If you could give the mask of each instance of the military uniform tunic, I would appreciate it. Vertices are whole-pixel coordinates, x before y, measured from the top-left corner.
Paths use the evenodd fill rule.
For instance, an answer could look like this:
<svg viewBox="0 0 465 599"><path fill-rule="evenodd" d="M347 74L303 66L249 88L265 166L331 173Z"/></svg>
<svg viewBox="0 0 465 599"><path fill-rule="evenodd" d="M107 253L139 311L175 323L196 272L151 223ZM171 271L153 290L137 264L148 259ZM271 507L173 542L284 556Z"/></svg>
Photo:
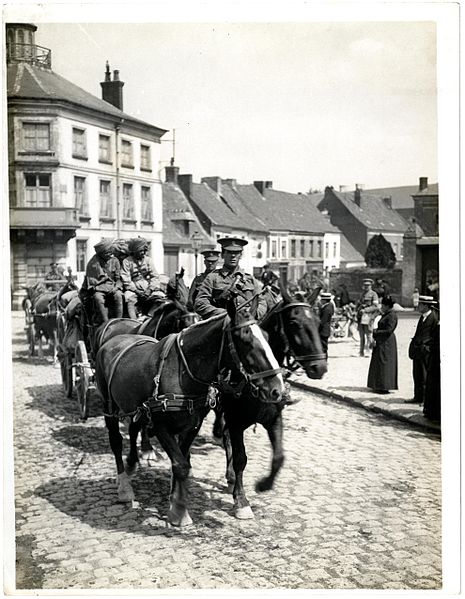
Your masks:
<svg viewBox="0 0 465 599"><path fill-rule="evenodd" d="M236 305L239 306L245 301L250 299L255 294L260 292L262 288L261 284L251 275L238 268L231 272L223 268L220 268L208 274L200 286L194 304L195 310L204 320L212 316L224 313L226 309L227 298L221 296L224 291L231 287L237 276L238 280L235 288L238 292L236 299ZM257 319L263 318L267 311L267 304L262 294L249 304L251 315Z"/></svg>
<svg viewBox="0 0 465 599"><path fill-rule="evenodd" d="M189 291L187 303L187 309L194 310L194 306L198 291L206 276L210 273L204 272L197 275L193 280L190 286Z"/></svg>

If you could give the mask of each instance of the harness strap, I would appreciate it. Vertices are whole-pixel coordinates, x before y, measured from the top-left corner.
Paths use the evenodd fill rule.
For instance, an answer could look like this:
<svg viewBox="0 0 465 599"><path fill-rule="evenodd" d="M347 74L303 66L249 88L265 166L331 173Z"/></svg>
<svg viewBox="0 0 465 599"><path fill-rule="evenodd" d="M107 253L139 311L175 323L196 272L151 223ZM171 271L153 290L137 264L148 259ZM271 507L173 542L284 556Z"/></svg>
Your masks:
<svg viewBox="0 0 465 599"><path fill-rule="evenodd" d="M142 345L146 343L158 343L158 341L154 339L150 338L143 338L135 341L128 346L124 348L116 355L112 365L107 385L108 390L108 394L109 402L112 398L111 393L111 385L114 374L117 366L124 355L131 349L137 346Z"/></svg>
<svg viewBox="0 0 465 599"><path fill-rule="evenodd" d="M181 335L174 334L176 337L176 344L184 366L186 370L189 377L194 381L205 386L209 386L210 383L205 381L201 380L194 376L189 367L183 351L181 345ZM221 357L222 350L221 348L219 356Z"/></svg>
<svg viewBox="0 0 465 599"><path fill-rule="evenodd" d="M178 334L172 333L162 340L163 345L162 349L158 363L158 369L156 374L153 380L154 382L154 390L152 396L156 400L158 396L158 389L164 363L173 345L175 338L178 337Z"/></svg>

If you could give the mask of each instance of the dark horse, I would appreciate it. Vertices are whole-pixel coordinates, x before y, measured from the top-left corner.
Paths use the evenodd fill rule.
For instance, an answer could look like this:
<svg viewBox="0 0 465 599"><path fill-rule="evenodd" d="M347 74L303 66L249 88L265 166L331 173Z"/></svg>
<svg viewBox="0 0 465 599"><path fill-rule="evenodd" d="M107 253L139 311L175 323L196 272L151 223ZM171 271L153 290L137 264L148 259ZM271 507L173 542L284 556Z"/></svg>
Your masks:
<svg viewBox="0 0 465 599"><path fill-rule="evenodd" d="M221 383L221 373L225 370L232 370L242 386L250 389L249 395L278 402L285 388L281 371L261 330L249 314L236 312L234 301L229 300L226 313L195 324L180 333L171 335L158 342L147 336L117 335L103 344L96 356L96 382L105 404L105 420L109 435L110 445L115 457L118 477L118 497L120 501L130 501L135 497L127 475L134 472L138 461L136 439L142 425L148 422L172 462L172 482L168 518L171 524L181 526L192 522L187 509L187 479L190 468L190 448L206 415L215 402L216 388ZM119 431L119 417L131 417L129 428L130 448L125 471L122 455L122 437ZM240 497L235 498L235 513L240 517L243 507Z"/></svg>
<svg viewBox="0 0 465 599"><path fill-rule="evenodd" d="M284 463L283 440L283 428L282 411L286 403L286 395L278 399L264 396L252 397L246 388L240 395L228 393L221 394L221 409L224 413L223 442L226 452L227 469L226 476L229 490L233 490L234 500L244 506L249 506L243 486L243 475L247 462L247 457L244 442L244 431L253 424L259 423L266 429L273 451L270 473L256 484L256 490L261 492L272 489L276 476ZM327 370L326 358L323 352L318 331L318 322L313 311L308 303L297 301L281 286L282 299L270 309L260 323L260 327L267 333L269 344L280 366L297 362L303 367L308 377L314 379L320 379ZM242 518L253 518L253 513L250 507L241 511ZM218 416L214 427L218 427Z"/></svg>
<svg viewBox="0 0 465 599"><path fill-rule="evenodd" d="M53 351L54 363L57 359L57 316L56 307L54 300L57 294L56 292L47 290L43 283L39 282L29 287L26 287L27 295L23 301L22 306L26 316L26 321L29 338L30 356L35 355L35 342L38 342L38 357L43 358L43 340L47 342Z"/></svg>

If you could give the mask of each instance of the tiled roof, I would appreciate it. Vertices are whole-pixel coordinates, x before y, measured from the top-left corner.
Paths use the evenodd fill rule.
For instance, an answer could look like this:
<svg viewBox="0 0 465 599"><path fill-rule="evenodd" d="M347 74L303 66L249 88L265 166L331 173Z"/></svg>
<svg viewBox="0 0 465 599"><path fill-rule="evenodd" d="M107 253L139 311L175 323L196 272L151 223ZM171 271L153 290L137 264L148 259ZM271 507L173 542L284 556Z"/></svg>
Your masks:
<svg viewBox="0 0 465 599"><path fill-rule="evenodd" d="M358 252L355 248L341 232L340 243L340 248L341 262L360 262L365 263L365 259L363 255Z"/></svg>
<svg viewBox="0 0 465 599"><path fill-rule="evenodd" d="M354 192L338 192L332 189L332 192L355 217L369 229L383 231L403 232L407 229L408 223L393 209L391 209L386 205L381 196L373 195L365 190L361 192L360 207L354 202Z"/></svg>
<svg viewBox="0 0 465 599"><path fill-rule="evenodd" d="M120 118L123 118L131 123L151 129L151 133L156 129L159 135L163 135L167 131L135 118L117 108L111 104L87 92L51 70L26 63L10 64L7 70L7 98L32 98L40 100L62 101Z"/></svg>
<svg viewBox="0 0 465 599"><path fill-rule="evenodd" d="M191 241L189 236L183 235L175 223L181 217L185 215L191 217L194 221L191 225L191 229L198 231L203 237L202 246L209 247L215 247L216 241L210 238L204 230L179 187L172 183L162 183L163 197L163 243L169 245L178 245L191 246Z"/></svg>
<svg viewBox="0 0 465 599"><path fill-rule="evenodd" d="M260 194L254 185L237 185L238 193L249 208L264 221L270 230L282 230L306 233L340 233L340 230L330 223L328 219L316 208L317 199L321 200L324 194L297 194L280 191L270 188L264 189L264 197Z"/></svg>
<svg viewBox="0 0 465 599"><path fill-rule="evenodd" d="M438 184L436 183L428 186L426 192L419 192L418 185L405 186L385 188L365 189L365 193L382 197L391 197L392 207L397 210L402 209L414 209L414 202L412 196L418 194L423 195L434 194L438 194Z"/></svg>
<svg viewBox="0 0 465 599"><path fill-rule="evenodd" d="M416 191L413 195L417 196L419 195L421 196L426 195L424 196L433 195L438 195L439 193L438 184L436 183L437 184L432 184L427 187L421 191Z"/></svg>
<svg viewBox="0 0 465 599"><path fill-rule="evenodd" d="M222 184L221 197L205 183L193 183L192 200L214 225L221 226L230 227L234 229L243 229L251 231L259 231L266 232L266 227L263 222L256 217L239 199L230 186L226 184Z"/></svg>

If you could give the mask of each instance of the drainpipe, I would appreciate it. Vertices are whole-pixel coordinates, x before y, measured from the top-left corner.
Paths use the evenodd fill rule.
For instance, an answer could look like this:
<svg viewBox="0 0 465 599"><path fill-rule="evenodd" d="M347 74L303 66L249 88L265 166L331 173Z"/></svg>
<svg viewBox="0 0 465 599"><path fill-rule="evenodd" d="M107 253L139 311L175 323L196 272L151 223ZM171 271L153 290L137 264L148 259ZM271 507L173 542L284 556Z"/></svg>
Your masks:
<svg viewBox="0 0 465 599"><path fill-rule="evenodd" d="M121 234L121 208L120 171L120 129L124 119L121 119L120 123L115 125L115 138L116 160L116 224L117 238L120 238Z"/></svg>

